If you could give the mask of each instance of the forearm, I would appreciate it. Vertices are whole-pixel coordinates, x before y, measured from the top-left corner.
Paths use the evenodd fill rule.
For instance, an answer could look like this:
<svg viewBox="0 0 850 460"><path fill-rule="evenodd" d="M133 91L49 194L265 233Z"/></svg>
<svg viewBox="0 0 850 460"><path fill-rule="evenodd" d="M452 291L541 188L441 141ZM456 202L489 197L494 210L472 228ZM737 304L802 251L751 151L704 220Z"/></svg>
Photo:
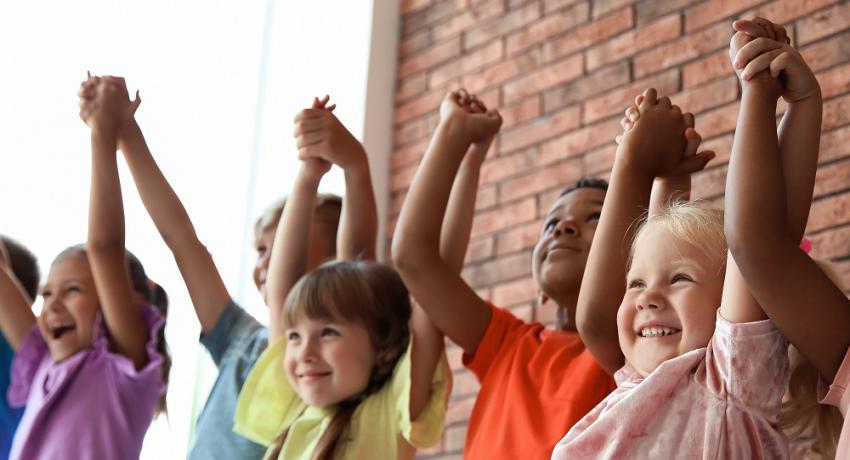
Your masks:
<svg viewBox="0 0 850 460"><path fill-rule="evenodd" d="M613 373L622 365L623 359L619 345L616 316L625 292L627 267L631 242L634 236L636 222L648 207L653 182L653 178L642 174L630 164L626 152L618 152L611 176L610 183L586 266L578 299L576 318L578 329L585 343L600 363L609 373ZM628 149L628 145L621 145L619 149Z"/></svg>
<svg viewBox="0 0 850 460"><path fill-rule="evenodd" d="M666 178L659 178L654 181L651 193L648 215L655 215L664 210L671 202L680 201L689 201L691 192L691 174L687 174Z"/></svg>
<svg viewBox="0 0 850 460"><path fill-rule="evenodd" d="M124 258L124 242L125 238L123 205L117 167L116 152L116 138L109 134L99 132L95 129L91 134L92 156L92 167L87 245L91 251L99 253L107 251L118 254Z"/></svg>
<svg viewBox="0 0 850 460"><path fill-rule="evenodd" d="M794 241L799 241L804 233L811 205L818 159L822 117L822 99L819 86L814 94L801 101L789 104L778 129L779 143L782 159L782 168L784 173L788 216L790 233Z"/></svg>
<svg viewBox="0 0 850 460"><path fill-rule="evenodd" d="M461 273L470 238L475 211L475 207L480 174L480 162L472 156L467 156L462 162L452 185L444 221L442 225L440 239L440 256L455 273Z"/></svg>
<svg viewBox="0 0 850 460"><path fill-rule="evenodd" d="M9 268L0 264L0 329L9 344L15 351L19 349L36 319L31 309L31 301Z"/></svg>
<svg viewBox="0 0 850 460"><path fill-rule="evenodd" d="M304 162L295 180L293 189L287 200L280 223L277 227L267 276L266 292L268 305L270 309L270 342L276 342L283 334L283 323L282 319L283 307L290 290L306 271L312 219L315 210L316 196L320 179L309 173Z"/></svg>
<svg viewBox="0 0 850 460"><path fill-rule="evenodd" d="M373 188L367 159L364 151L362 155L362 160L350 166L345 169L346 194L343 206L337 246L338 260L352 260L360 258L368 260L374 260L377 235L377 213Z"/></svg>
<svg viewBox="0 0 850 460"><path fill-rule="evenodd" d="M431 397L431 393L433 377L444 351L445 344L443 336L437 329L423 310L418 306L413 306L411 321L411 334L413 342L411 352L411 378L410 401L410 414L412 419L416 418L426 406Z"/></svg>

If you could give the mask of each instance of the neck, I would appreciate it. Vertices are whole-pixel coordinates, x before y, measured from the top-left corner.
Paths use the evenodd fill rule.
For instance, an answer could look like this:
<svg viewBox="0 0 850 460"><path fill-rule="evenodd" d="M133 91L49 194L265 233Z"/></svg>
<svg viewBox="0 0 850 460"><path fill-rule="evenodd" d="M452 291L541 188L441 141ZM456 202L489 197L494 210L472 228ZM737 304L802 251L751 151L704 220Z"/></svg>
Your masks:
<svg viewBox="0 0 850 460"><path fill-rule="evenodd" d="M576 321L576 310L578 295L578 291L570 291L572 292L556 293L549 299L556 304L556 322L555 329L563 331L577 332Z"/></svg>

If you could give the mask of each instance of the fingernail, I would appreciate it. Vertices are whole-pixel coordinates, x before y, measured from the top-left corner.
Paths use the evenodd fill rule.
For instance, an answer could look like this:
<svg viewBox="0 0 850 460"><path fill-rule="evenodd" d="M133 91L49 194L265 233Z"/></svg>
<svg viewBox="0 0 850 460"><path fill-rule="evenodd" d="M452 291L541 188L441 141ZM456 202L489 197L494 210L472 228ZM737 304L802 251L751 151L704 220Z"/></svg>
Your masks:
<svg viewBox="0 0 850 460"><path fill-rule="evenodd" d="M637 120L638 116L639 115L635 112L633 111L631 112L630 112L628 117L631 122L635 122Z"/></svg>

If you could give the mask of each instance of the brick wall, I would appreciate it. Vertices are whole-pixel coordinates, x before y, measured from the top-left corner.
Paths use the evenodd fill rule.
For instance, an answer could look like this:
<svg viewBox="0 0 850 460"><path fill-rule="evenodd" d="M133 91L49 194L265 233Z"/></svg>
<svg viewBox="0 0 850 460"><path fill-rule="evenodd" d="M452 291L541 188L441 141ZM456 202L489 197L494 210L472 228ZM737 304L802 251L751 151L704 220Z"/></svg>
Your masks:
<svg viewBox="0 0 850 460"><path fill-rule="evenodd" d="M648 1L612 0L404 0L396 95L394 142L390 177L391 201L387 232L391 235L404 196L437 121L437 107L446 90L461 86L479 95L488 105L498 107L505 118L503 128L483 168L475 222L464 278L483 296L527 319L553 323L554 309L535 306L535 289L530 276L530 251L540 229L539 221L563 186L583 176L606 176L612 164L621 113L635 95L652 85L683 108L694 113L706 147L714 149L719 157L694 178L694 197L721 200L740 92L727 55L732 19L757 14L785 24L821 83L824 97L824 124L816 196L808 228L815 255L839 261L846 285L850 287L850 2L830 0L670 0ZM442 444L419 455L423 458L460 458L468 419L477 390L475 378L460 366L460 350L450 345L449 354L456 378Z"/></svg>

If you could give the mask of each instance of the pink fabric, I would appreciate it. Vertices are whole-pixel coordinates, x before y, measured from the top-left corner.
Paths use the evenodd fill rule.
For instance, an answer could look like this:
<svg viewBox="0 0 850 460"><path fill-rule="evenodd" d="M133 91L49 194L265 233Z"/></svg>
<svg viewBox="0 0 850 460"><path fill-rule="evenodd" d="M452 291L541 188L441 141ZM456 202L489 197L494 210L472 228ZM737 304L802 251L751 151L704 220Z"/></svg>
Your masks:
<svg viewBox="0 0 850 460"><path fill-rule="evenodd" d="M788 441L779 427L781 400L787 385L789 370L786 340L769 320L748 323L734 324L723 319L718 312L715 333L707 348L694 350L664 362L645 379L628 364L614 375L619 387L572 428L555 448L552 459L692 458L697 459L788 459Z"/></svg>
<svg viewBox="0 0 850 460"><path fill-rule="evenodd" d="M828 404L837 407L845 418L839 442L836 453L836 460L850 460L850 423L848 423L848 409L850 409L850 379L850 349L847 354L833 382L828 388L822 383L819 389L819 396L821 404Z"/></svg>

